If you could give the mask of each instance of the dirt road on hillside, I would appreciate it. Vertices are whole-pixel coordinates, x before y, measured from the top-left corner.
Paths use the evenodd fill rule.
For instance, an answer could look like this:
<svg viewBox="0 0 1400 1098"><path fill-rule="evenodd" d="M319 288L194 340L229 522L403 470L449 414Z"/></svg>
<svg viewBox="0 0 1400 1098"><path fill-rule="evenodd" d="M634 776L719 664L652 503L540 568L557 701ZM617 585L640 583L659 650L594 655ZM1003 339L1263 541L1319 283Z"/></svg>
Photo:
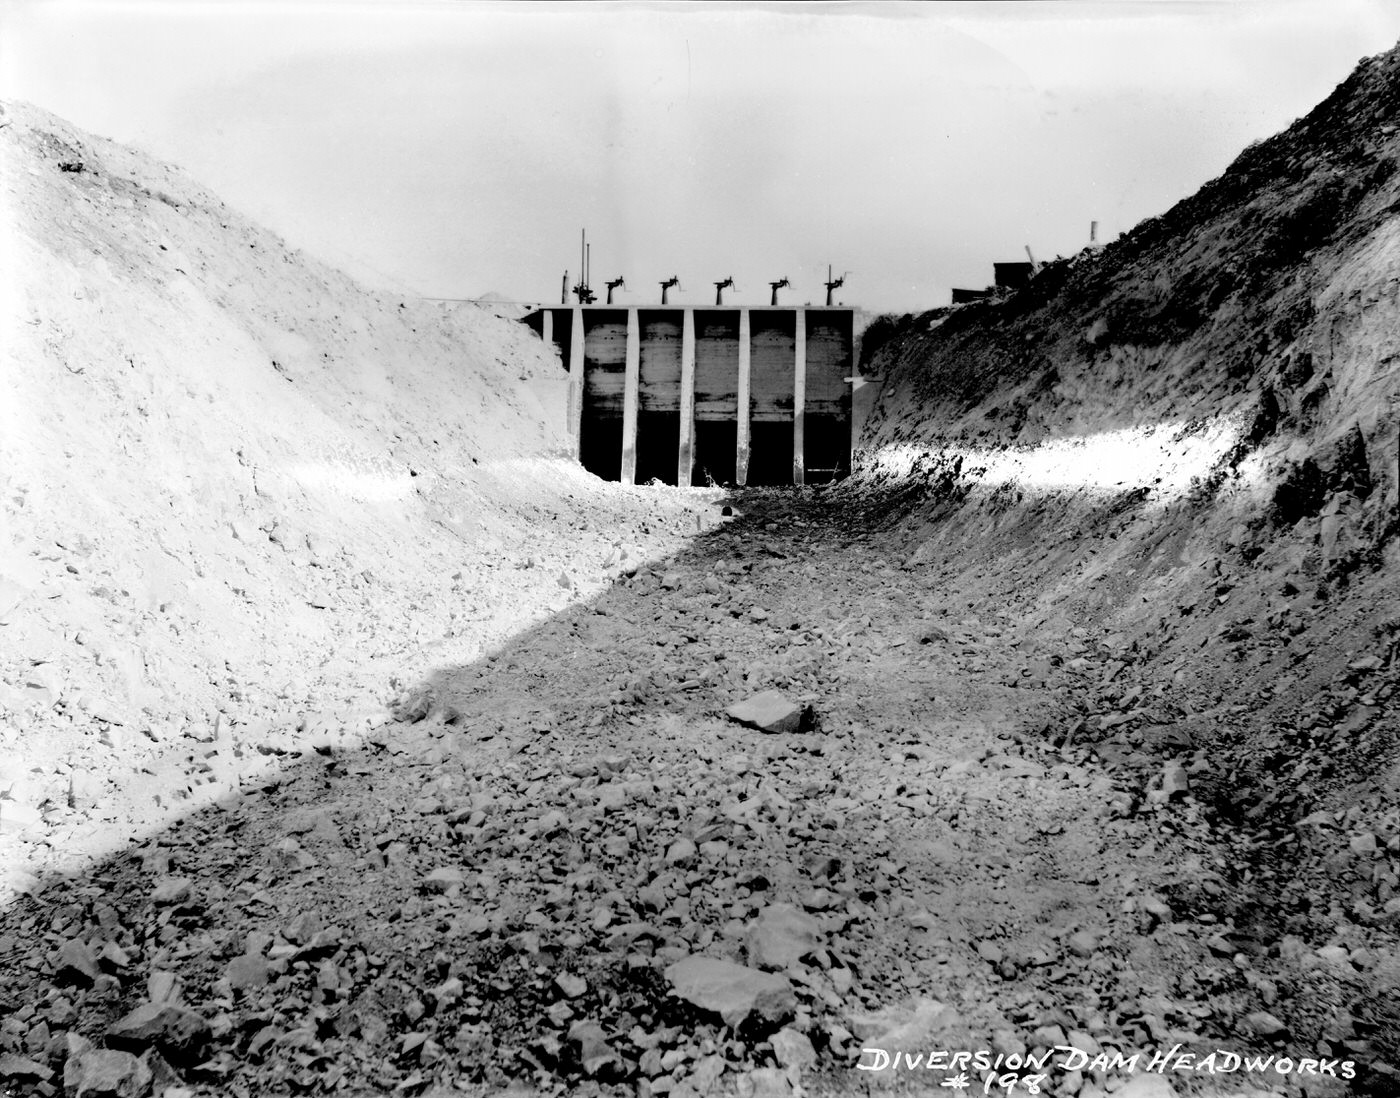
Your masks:
<svg viewBox="0 0 1400 1098"><path fill-rule="evenodd" d="M874 1066L875 1052L985 1051L1000 1071L972 1066L971 1093L1007 1093L1007 1066L1066 1045L1085 1055L1054 1054L1047 1079L1025 1081L1014 1093L1167 1095L1215 1081L1199 1072L1148 1070L1152 1050L1285 1050L1267 1012L1253 1014L1254 1038L1238 1031L1241 995L1268 995L1214 917L1179 918L1164 900L1167 856L1198 883L1210 881L1209 853L1190 806L1124 787L1083 749L1055 750L1020 733L1045 719L1054 667L1030 673L996 612L968 613L979 593L934 587L849 512L776 491L735 499L742 516L703 534L680 556L622 579L595 600L566 610L478 663L444 672L408 706L419 719L377 728L361 748L314 753L122 855L0 912L6 986L0 1069L17 1092L202 1094L491 1092L510 1081L546 1092L758 1095L931 1088L959 1072ZM816 728L769 735L725 718L727 705L770 687L814 708Z"/></svg>

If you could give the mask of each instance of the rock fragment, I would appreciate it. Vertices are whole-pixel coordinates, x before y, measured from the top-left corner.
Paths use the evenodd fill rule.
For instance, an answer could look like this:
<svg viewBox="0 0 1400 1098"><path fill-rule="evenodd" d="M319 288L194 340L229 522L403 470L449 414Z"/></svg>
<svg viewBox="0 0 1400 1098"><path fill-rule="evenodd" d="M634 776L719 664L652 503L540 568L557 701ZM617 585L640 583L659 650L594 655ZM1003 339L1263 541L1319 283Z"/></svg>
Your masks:
<svg viewBox="0 0 1400 1098"><path fill-rule="evenodd" d="M729 706L726 710L727 715L733 720L771 734L797 732L809 729L814 721L812 708L794 701L778 690L767 690Z"/></svg>
<svg viewBox="0 0 1400 1098"><path fill-rule="evenodd" d="M8 1053L0 1056L0 1078L29 1082L47 1082L54 1073L41 1063L23 1056Z"/></svg>
<svg viewBox="0 0 1400 1098"><path fill-rule="evenodd" d="M806 1069L816 1062L816 1052L809 1038L804 1034L790 1027L785 1027L770 1038L775 1057L780 1065L786 1068Z"/></svg>
<svg viewBox="0 0 1400 1098"><path fill-rule="evenodd" d="M113 1024L107 1031L108 1041L119 1048L140 1049L155 1046L174 1060L188 1062L198 1057L211 1035L211 1028L208 1022L196 1012L172 1003L148 1003L139 1006Z"/></svg>
<svg viewBox="0 0 1400 1098"><path fill-rule="evenodd" d="M152 1080L150 1069L136 1056L126 1051L90 1048L69 1057L64 1066L64 1092L74 1098L138 1098L146 1094Z"/></svg>
<svg viewBox="0 0 1400 1098"><path fill-rule="evenodd" d="M162 970L154 970L147 976L147 997L149 1001L155 1003L179 1001L181 988L178 976L174 973Z"/></svg>
<svg viewBox="0 0 1400 1098"><path fill-rule="evenodd" d="M43 816L36 808L8 799L0 799L0 834L17 834L37 826L42 822Z"/></svg>
<svg viewBox="0 0 1400 1098"><path fill-rule="evenodd" d="M1161 788L1163 796L1168 799L1183 795L1189 791L1190 787L1189 778L1185 767L1181 762L1174 760L1165 764L1162 774L1162 784Z"/></svg>
<svg viewBox="0 0 1400 1098"><path fill-rule="evenodd" d="M740 1098L790 1098L794 1093L794 1089L785 1072L777 1068L757 1068L740 1077L737 1083L737 1092Z"/></svg>
<svg viewBox="0 0 1400 1098"><path fill-rule="evenodd" d="M1249 1032L1265 1039L1283 1038L1287 1036L1289 1031L1287 1026L1284 1022L1268 1011L1260 1010L1251 1013L1244 1018L1244 1025Z"/></svg>
<svg viewBox="0 0 1400 1098"><path fill-rule="evenodd" d="M783 970L795 964L817 947L821 926L814 917L790 904L782 903L767 906L751 926L746 942L748 962L762 969Z"/></svg>
<svg viewBox="0 0 1400 1098"><path fill-rule="evenodd" d="M465 879L463 872L459 867L439 867L431 871L423 880L421 885L422 891L431 894L438 894L445 893L456 887L460 887Z"/></svg>
<svg viewBox="0 0 1400 1098"><path fill-rule="evenodd" d="M1066 946L1072 954L1078 957L1087 958L1093 955L1098 946L1098 940L1091 931L1081 929L1069 937L1066 942Z"/></svg>
<svg viewBox="0 0 1400 1098"><path fill-rule="evenodd" d="M188 901L192 895L193 881L187 877L163 879L157 883L151 894L151 899L153 903L159 906L177 905Z"/></svg>
<svg viewBox="0 0 1400 1098"><path fill-rule="evenodd" d="M57 952L55 958L55 980L61 984L89 986L101 975L96 958L88 945L80 939L75 938L64 942Z"/></svg>
<svg viewBox="0 0 1400 1098"><path fill-rule="evenodd" d="M666 864L674 866L687 866L693 863L697 855L697 849L694 842L686 838L681 838L672 843L668 848L665 855Z"/></svg>
<svg viewBox="0 0 1400 1098"><path fill-rule="evenodd" d="M719 1015L726 1025L737 1027L753 1015L772 1024L781 1021L796 1008L796 998L792 986L786 978L717 958L700 955L691 955L673 963L664 972L674 994L695 1006Z"/></svg>
<svg viewBox="0 0 1400 1098"><path fill-rule="evenodd" d="M579 1046L579 1059L586 1074L590 1076L596 1076L606 1068L618 1065L619 1059L616 1053L607 1042L605 1032L597 1021L579 1019L572 1024L568 1032L569 1041Z"/></svg>
<svg viewBox="0 0 1400 1098"><path fill-rule="evenodd" d="M263 957L255 955L243 955L229 962L225 969L225 977L231 987L237 990L246 990L266 986L269 976L269 964Z"/></svg>

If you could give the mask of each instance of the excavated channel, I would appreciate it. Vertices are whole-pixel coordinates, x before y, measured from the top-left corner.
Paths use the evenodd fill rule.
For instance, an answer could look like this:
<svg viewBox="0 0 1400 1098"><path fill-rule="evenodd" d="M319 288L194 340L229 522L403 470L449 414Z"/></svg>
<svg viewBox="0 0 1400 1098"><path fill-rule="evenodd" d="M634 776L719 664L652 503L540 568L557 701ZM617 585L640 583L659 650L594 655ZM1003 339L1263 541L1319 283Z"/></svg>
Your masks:
<svg viewBox="0 0 1400 1098"><path fill-rule="evenodd" d="M293 755L254 787L0 913L7 1065L13 1083L42 1094L100 1067L177 1083L198 1094L482 1092L511 1080L541 1088L648 1094L841 1093L866 1086L862 1048L984 1050L1010 1064L1060 1045L1128 1052L1167 1037L1210 1043L1211 1011L1196 1007L1240 983L1228 965L1183 1003L1173 974L1200 961L1199 928L1175 923L1153 886L1165 870L1151 820L1127 818L1118 782L1082 751L1059 754L1022 733L1053 701L1048 687L1025 685L1002 611L888 555L871 515L784 490L735 496L739 517L698 537L684 553L624 578L591 603L570 608L473 665L441 669L422 694L417 721L384 725L354 750ZM738 1008L727 1018L674 985L670 966L697 954L788 985L775 1007ZM812 731L767 734L726 719L726 706L767 688L814 707ZM1056 1094L1115 1072L1055 1073ZM924 1071L886 1081L924 1087L944 1075Z"/></svg>

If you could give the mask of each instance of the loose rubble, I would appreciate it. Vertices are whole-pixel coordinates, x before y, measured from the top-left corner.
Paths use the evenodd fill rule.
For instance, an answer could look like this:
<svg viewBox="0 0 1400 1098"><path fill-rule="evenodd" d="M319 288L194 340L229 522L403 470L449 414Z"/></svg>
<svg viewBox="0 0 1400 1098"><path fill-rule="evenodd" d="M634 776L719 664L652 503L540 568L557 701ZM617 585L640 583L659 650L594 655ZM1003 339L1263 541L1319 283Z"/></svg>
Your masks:
<svg viewBox="0 0 1400 1098"><path fill-rule="evenodd" d="M13 982L0 1040L10 1077L35 1090L86 1071L144 1096L149 1071L194 1094L251 1095L300 1088L370 1092L488 1091L511 1080L624 1094L843 1094L869 1075L897 1087L895 1075L858 1069L866 1050L986 1049L1035 1054L1058 1046L1125 1051L1160 1043L1271 1047L1280 1037L1255 986L1239 978L1230 925L1163 902L1182 860L1212 858L1209 834L1190 825L1190 790L1149 815L1124 816L1115 806L1135 789L1133 771L1104 768L1085 747L1063 750L1025 735L1053 694L1000 682L1020 653L990 643L1004 625L960 613L946 589L922 589L917 610L949 624L954 651L891 642L910 609L899 565L840 503L751 492L740 524L717 527L659 571L642 568L479 663L446 670L431 683L432 715L381 727L364 745L305 757L78 878L56 880L0 917ZM812 699L823 733L766 733L731 720L731 706L767 689ZM1080 1094L1133 1073L1078 1071ZM1162 813L1184 813L1165 850ZM734 610L755 604L772 608L763 621ZM1044 1093L1069 1093L1066 1073Z"/></svg>

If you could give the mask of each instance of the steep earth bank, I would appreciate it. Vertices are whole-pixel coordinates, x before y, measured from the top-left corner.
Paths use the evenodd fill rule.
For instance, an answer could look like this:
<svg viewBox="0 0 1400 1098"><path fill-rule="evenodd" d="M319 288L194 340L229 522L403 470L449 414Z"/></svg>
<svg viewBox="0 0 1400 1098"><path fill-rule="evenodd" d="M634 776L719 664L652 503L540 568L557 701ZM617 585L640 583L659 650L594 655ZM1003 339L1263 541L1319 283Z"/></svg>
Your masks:
<svg viewBox="0 0 1400 1098"><path fill-rule="evenodd" d="M599 586L628 563L670 550L713 512L705 495L629 492L595 481L562 457L562 371L523 328L471 307L457 310L369 292L238 215L180 172L22 104L0 114L7 284L0 439L0 841L6 848L4 890L25 886L35 872L87 857L227 790L297 744L352 735L385 717L387 701L440 666L476 657L514 632Z"/></svg>
<svg viewBox="0 0 1400 1098"><path fill-rule="evenodd" d="M1006 637L1025 657L1014 683L1051 683L1058 699L1040 722L1044 742L1092 747L1095 756L1207 810L1225 856L1220 890L1209 894L1186 871L1172 899L1229 923L1238 946L1271 974L1297 1037L1373 1052L1396 1064L1400 841L1400 557L1397 460L1400 388L1400 52L1369 60L1319 108L1280 135L1246 150L1219 180L1109 246L1048 265L1016 296L884 322L891 337L874 361L887 380L848 496L904 543L911 574L932 574L977 605L991 592L1015 619ZM1320 970L1347 989L1345 1010L1308 990Z"/></svg>

